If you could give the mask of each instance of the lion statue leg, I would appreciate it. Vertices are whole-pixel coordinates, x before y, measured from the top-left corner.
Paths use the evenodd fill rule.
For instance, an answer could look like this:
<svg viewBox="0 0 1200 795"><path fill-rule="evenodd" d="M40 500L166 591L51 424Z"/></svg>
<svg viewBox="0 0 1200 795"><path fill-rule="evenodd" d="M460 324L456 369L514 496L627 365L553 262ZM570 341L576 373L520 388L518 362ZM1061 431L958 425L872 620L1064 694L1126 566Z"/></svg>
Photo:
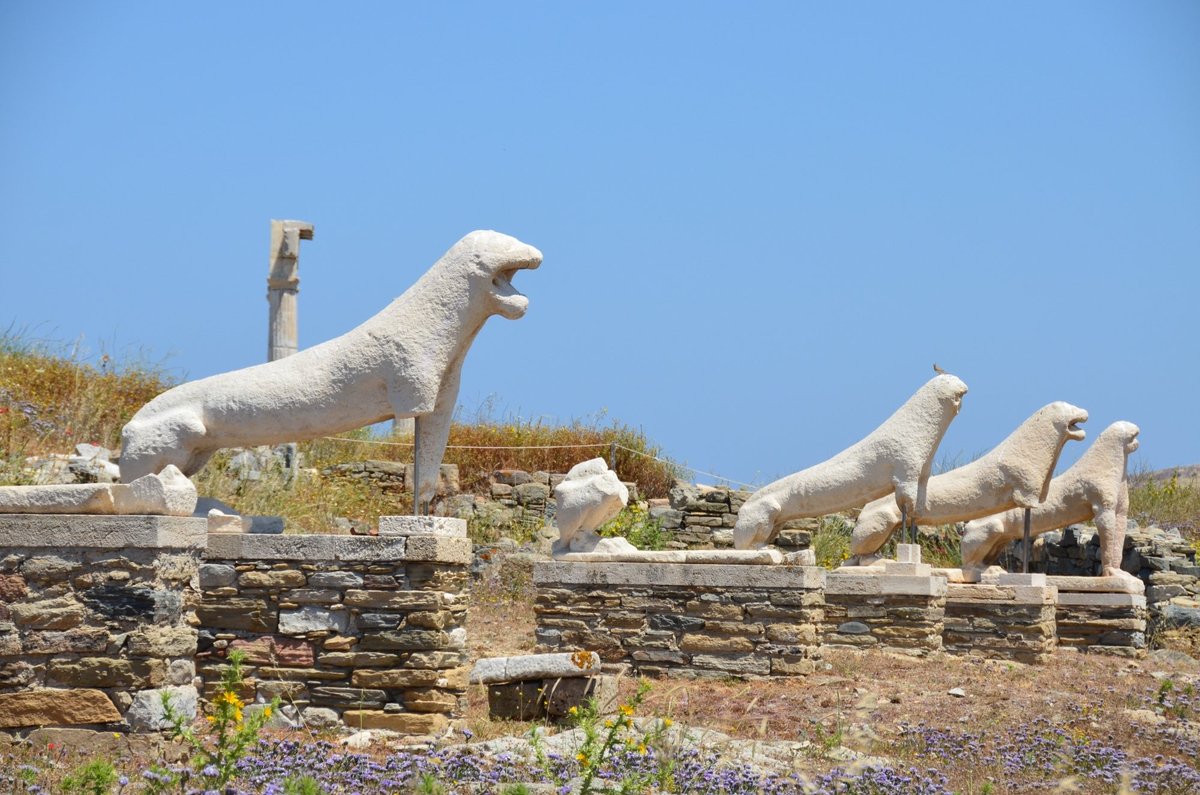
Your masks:
<svg viewBox="0 0 1200 795"><path fill-rule="evenodd" d="M1121 569L1124 552L1124 544L1127 528L1128 490L1127 484L1122 483L1117 496L1116 504L1110 507L1101 507L1096 511L1094 519L1100 539L1102 575L1137 580L1135 576Z"/></svg>
<svg viewBox="0 0 1200 795"><path fill-rule="evenodd" d="M901 512L894 497L889 495L866 505L860 514L853 531L850 546L851 554L861 559L875 555L886 543L901 522Z"/></svg>

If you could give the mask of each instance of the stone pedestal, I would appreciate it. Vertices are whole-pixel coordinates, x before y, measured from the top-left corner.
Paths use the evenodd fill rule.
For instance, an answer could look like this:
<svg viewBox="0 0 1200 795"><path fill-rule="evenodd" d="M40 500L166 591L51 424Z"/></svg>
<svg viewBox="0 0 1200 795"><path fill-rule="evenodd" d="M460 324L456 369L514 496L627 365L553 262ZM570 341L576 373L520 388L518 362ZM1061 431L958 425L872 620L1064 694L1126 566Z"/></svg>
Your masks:
<svg viewBox="0 0 1200 795"><path fill-rule="evenodd" d="M599 713L603 715L616 712L618 704L618 677L599 673L595 676L567 678L544 678L491 684L487 686L490 719L529 721L545 719L562 720L568 717L572 708L582 709L590 699L595 699Z"/></svg>
<svg viewBox="0 0 1200 795"><path fill-rule="evenodd" d="M197 694L193 684L197 632L188 622L188 612L196 597L191 587L207 537L207 520L187 517L70 515L9 515L0 517L0 730L18 730L35 727L89 726L119 731L163 728L160 693L170 691L177 709L186 714L195 712Z"/></svg>
<svg viewBox="0 0 1200 795"><path fill-rule="evenodd" d="M416 735L442 734L464 712L468 669L465 641L466 590L472 553L470 539L427 534L386 537L311 535L211 535L200 579L203 599L197 612L201 623L199 666L207 694L215 690L228 652L238 648L246 652L247 697L282 698L279 722L317 727L343 723L350 728L385 729Z"/></svg>
<svg viewBox="0 0 1200 795"><path fill-rule="evenodd" d="M816 567L669 563L577 563L556 561L535 563L537 641L543 651L596 651L608 663L627 662L641 675L699 678L751 677L773 675L800 675L813 672L818 654L818 627L823 619L825 571Z"/></svg>
<svg viewBox="0 0 1200 795"><path fill-rule="evenodd" d="M1130 657L1140 657L1146 654L1146 640L1145 635L1147 620L1146 598L1143 594L1102 592L1065 592L1059 589L1056 612L1058 642L1060 646L1088 652Z"/></svg>
<svg viewBox="0 0 1200 795"><path fill-rule="evenodd" d="M919 562L888 562L882 571L858 573L852 568L838 570L828 576L825 591L825 620L822 626L822 646L859 649L875 648L916 656L923 656L941 649L947 590L947 582L944 578L909 572L928 565L919 563ZM888 573L893 568L905 573Z"/></svg>
<svg viewBox="0 0 1200 795"><path fill-rule="evenodd" d="M943 649L953 654L967 654L996 659L1008 659L1025 663L1044 663L1056 648L1055 607L1058 589L1047 584L1045 574L1005 574L993 581L976 584L948 584L943 635Z"/></svg>

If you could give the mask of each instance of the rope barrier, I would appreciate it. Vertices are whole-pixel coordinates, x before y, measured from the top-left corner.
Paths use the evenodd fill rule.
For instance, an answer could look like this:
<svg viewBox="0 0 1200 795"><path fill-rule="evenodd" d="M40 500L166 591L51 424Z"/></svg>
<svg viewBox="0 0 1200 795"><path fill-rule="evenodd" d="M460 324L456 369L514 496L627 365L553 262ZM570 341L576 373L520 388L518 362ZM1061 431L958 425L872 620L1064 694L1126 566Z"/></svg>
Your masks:
<svg viewBox="0 0 1200 795"><path fill-rule="evenodd" d="M470 445L447 445L447 450L541 450L611 448L614 443L602 442L585 444L527 446L523 445L476 446ZM647 458L676 467L723 482L745 487L756 491L757 485L739 481L662 458L616 443L615 447L641 457ZM358 444L366 444L410 448L415 447L412 443L324 436L319 438L325 440Z"/></svg>
<svg viewBox="0 0 1200 795"><path fill-rule="evenodd" d="M757 485L742 482L716 474L697 469L686 465L660 458L653 455L617 444L618 448L625 450L636 455L648 458L680 468L685 469L693 473L702 475L716 479L725 482L746 487L752 490L757 490Z"/></svg>

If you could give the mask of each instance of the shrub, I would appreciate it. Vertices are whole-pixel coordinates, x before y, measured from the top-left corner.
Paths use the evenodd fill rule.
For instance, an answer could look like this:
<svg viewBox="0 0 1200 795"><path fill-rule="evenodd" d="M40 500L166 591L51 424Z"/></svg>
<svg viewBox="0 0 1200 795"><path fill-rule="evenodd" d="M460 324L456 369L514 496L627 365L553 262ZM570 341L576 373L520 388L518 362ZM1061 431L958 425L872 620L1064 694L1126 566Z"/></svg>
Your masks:
<svg viewBox="0 0 1200 795"><path fill-rule="evenodd" d="M821 518L817 530L812 534L811 545L818 565L827 568L835 568L850 557L850 541L854 523L838 513Z"/></svg>
<svg viewBox="0 0 1200 795"><path fill-rule="evenodd" d="M1200 536L1200 486L1193 480L1180 478L1178 473L1174 473L1167 480L1161 480L1148 473L1137 473L1131 479L1129 495L1130 503L1129 515L1143 525L1155 524L1177 528L1188 533L1194 539Z"/></svg>
<svg viewBox="0 0 1200 795"><path fill-rule="evenodd" d="M664 550L672 538L672 533L663 529L659 521L650 517L646 507L635 503L624 508L618 515L598 529L597 533L603 537L622 537L640 550Z"/></svg>
<svg viewBox="0 0 1200 795"><path fill-rule="evenodd" d="M217 790L225 788L238 773L238 764L256 742L260 731L279 706L279 698L247 717L244 713L245 706L238 694L243 686L242 664L245 658L244 652L234 650L229 656L218 691L213 699L210 713L205 716L211 733L199 736L187 723L187 719L172 707L169 693L163 692L162 699L164 714L171 726L171 737L181 738L193 751L192 765L204 781L206 788ZM167 778L168 787L178 783L176 775L160 773L160 778Z"/></svg>

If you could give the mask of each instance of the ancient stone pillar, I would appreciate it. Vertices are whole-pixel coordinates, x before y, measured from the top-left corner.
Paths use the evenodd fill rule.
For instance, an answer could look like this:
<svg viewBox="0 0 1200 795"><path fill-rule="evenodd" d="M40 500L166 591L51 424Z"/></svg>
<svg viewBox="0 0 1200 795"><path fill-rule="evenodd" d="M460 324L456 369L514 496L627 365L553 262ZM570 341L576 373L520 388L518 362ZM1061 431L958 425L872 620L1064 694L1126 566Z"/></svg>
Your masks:
<svg viewBox="0 0 1200 795"><path fill-rule="evenodd" d="M297 300L299 283L298 268L300 240L313 240L314 226L310 223L292 220L272 220L269 258L268 289L267 297L269 304L268 361L273 361L296 353L298 349Z"/></svg>

